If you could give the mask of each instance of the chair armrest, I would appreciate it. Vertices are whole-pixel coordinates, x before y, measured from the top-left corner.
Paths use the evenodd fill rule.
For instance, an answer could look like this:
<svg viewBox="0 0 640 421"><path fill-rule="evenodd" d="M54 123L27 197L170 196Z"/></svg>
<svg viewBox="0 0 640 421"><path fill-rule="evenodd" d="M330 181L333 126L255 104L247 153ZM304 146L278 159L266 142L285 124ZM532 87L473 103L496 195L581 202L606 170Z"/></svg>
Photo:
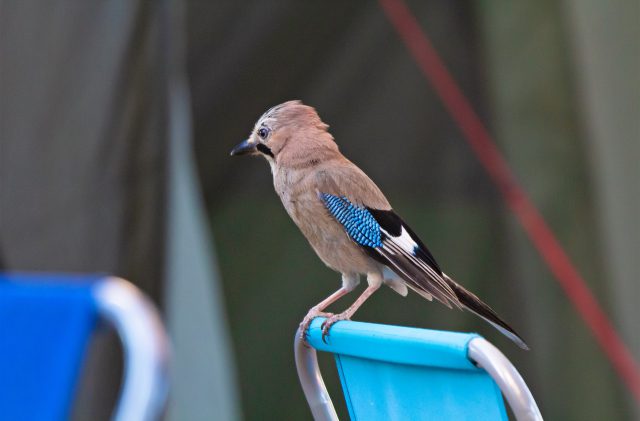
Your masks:
<svg viewBox="0 0 640 421"><path fill-rule="evenodd" d="M133 284L120 278L110 277L98 283L94 291L99 314L109 324L114 327L122 342L124 351L124 368L123 385L113 419L117 421L135 420L148 421L158 420L163 412L168 392L169 340L155 306Z"/></svg>
<svg viewBox="0 0 640 421"><path fill-rule="evenodd" d="M526 384L519 373L511 363L494 345L482 338L478 337L471 340L468 345L468 357L480 367L487 371L497 384L504 395L518 421L542 421L542 416L532 395Z"/></svg>

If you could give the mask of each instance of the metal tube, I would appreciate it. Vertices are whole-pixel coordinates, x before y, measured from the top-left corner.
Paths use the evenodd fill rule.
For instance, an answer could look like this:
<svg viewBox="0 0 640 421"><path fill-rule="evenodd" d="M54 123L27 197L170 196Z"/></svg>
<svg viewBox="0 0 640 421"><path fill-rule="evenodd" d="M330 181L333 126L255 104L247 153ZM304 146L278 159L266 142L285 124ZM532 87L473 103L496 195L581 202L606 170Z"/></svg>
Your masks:
<svg viewBox="0 0 640 421"><path fill-rule="evenodd" d="M487 372L496 382L505 397L518 421L541 421L543 418L533 397L526 384L519 373L507 358L494 346L483 338L477 337L468 342L468 357Z"/></svg>
<svg viewBox="0 0 640 421"><path fill-rule="evenodd" d="M338 417L321 375L318 364L316 350L305 344L302 338L302 333L299 328L295 335L294 348L296 366L301 385L315 421L338 421Z"/></svg>
<svg viewBox="0 0 640 421"><path fill-rule="evenodd" d="M160 419L165 406L168 390L169 340L157 311L151 302L132 284L120 278L107 278L96 286L95 295L99 313L105 321L114 327L122 342L124 350L124 375L122 388L113 420L118 421L138 420L143 421L154 421Z"/></svg>

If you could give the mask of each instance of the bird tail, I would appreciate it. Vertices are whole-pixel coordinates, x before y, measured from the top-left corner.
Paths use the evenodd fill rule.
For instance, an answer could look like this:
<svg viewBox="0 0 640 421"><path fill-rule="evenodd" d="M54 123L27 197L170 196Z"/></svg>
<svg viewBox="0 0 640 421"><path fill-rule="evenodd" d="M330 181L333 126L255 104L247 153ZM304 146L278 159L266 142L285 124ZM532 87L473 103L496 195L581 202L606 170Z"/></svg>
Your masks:
<svg viewBox="0 0 640 421"><path fill-rule="evenodd" d="M495 311L482 301L475 295L454 281L444 273L444 278L454 291L460 302L465 308L482 318L514 342L521 348L525 350L529 350L529 348L520 335L495 313Z"/></svg>

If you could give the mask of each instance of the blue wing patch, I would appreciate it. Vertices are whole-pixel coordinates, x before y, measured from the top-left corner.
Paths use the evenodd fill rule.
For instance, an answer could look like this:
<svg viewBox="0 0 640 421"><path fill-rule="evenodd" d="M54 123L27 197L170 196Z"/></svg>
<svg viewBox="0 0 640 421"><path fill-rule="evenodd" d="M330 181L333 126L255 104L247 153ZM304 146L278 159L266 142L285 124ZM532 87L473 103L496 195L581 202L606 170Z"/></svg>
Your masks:
<svg viewBox="0 0 640 421"><path fill-rule="evenodd" d="M344 196L337 196L325 193L320 193L319 196L327 209L336 220L343 226L350 238L360 245L374 248L382 246L381 234L381 230L380 226L371 213L365 208L354 205Z"/></svg>

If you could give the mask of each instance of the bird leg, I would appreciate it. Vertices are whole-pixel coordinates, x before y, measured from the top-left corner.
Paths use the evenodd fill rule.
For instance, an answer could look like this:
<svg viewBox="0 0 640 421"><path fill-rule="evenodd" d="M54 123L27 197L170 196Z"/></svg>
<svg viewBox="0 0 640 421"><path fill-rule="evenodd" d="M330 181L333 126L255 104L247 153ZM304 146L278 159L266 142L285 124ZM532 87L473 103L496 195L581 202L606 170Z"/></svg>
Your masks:
<svg viewBox="0 0 640 421"><path fill-rule="evenodd" d="M332 325L339 321L344 320L349 320L352 316L358 309L382 284L378 282L368 286L365 290L357 299L351 306L341 313L328 317L325 321L322 326L322 339L326 344L326 338Z"/></svg>
<svg viewBox="0 0 640 421"><path fill-rule="evenodd" d="M303 339L306 344L307 332L309 326L314 318L322 316L327 318L334 315L331 313L327 313L323 311L330 305L351 291L351 289L343 286L338 290L325 299L315 306L311 308L300 324L300 331Z"/></svg>

